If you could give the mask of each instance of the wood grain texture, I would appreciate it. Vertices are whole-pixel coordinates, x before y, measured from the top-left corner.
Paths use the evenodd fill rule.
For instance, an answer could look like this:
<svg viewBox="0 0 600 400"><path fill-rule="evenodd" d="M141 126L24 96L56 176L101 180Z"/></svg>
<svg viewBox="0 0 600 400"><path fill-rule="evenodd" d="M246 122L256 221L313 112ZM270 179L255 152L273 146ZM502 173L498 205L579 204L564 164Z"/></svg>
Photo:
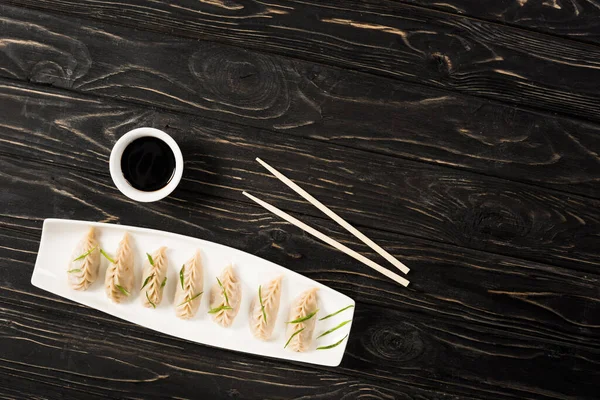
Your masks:
<svg viewBox="0 0 600 400"><path fill-rule="evenodd" d="M3 29L0 33L0 76L135 102L232 122L384 154L497 176L600 199L600 129L598 125L525 110L475 98L373 76L247 50L243 48L137 31L91 21L55 17L27 10L0 6Z"/></svg>
<svg viewBox="0 0 600 400"><path fill-rule="evenodd" d="M186 1L175 4L144 0L124 2L119 0L96 1L64 0L8 0L11 4L107 21L166 34L221 42L235 45L243 43L244 47L372 73L482 97L578 116L591 120L600 120L600 63L600 48L593 45L566 40L528 31L389 1L373 0L368 1L348 0L342 4L334 1L279 1L275 4L249 0L207 1Z"/></svg>
<svg viewBox="0 0 600 400"><path fill-rule="evenodd" d="M222 122L178 115L62 92L0 83L0 98L4 105L1 110L0 153L78 169L93 169L106 172L110 149L121 134L137 126L153 126L169 132L181 146L186 164L183 178L187 187L195 192L237 200L251 201L241 197L241 189L247 189L283 209L319 216L320 212L291 192L255 162L254 157L259 156L289 176L351 223L486 251L511 255L594 273L600 261L599 249L600 201L593 200L446 168L373 154L338 146L298 139Z"/></svg>
<svg viewBox="0 0 600 400"><path fill-rule="evenodd" d="M600 4L595 0L552 0L548 1L526 0L501 0L489 1L467 0L452 0L443 2L436 0L394 0L400 2L478 18L505 23L529 29L566 37L572 40L588 42L596 44L600 43Z"/></svg>
<svg viewBox="0 0 600 400"><path fill-rule="evenodd" d="M3 348L8 349L0 361L0 367L21 381L35 378L38 385L66 385L102 396L108 388L116 396L151 397L157 391L185 398L193 397L189 380L194 379L217 399L236 392L240 398L297 398L319 394L328 399L357 398L359 393L376 398L411 399L478 398L501 399L593 399L598 390L600 353L598 284L600 276L479 252L368 229L367 234L413 263L411 287L404 289L299 232L252 205L193 193L184 184L168 200L153 204L132 203L113 189L109 178L96 171L78 171L58 166L43 166L35 161L21 161L0 156L0 185L11 190L1 192L2 203L10 203L10 213L0 214L0 316ZM358 301L353 332L346 355L339 369L320 368L266 360L188 343L123 322L32 288L29 282L42 222L40 216L49 213L56 217L71 217L143 225L222 242L277 262L350 295ZM332 222L308 218L309 223L320 224L328 234L336 235ZM373 256L351 237L346 242ZM52 357L34 357L40 352L56 354Z"/></svg>
<svg viewBox="0 0 600 400"><path fill-rule="evenodd" d="M532 32L542 28L519 29L430 9L447 3L378 0L335 2L224 0L161 2L151 0L49 1L8 0L46 13L0 5L0 399L42 398L305 399L595 399L600 391L600 235L600 141L598 134L598 47L593 42L594 28L567 29L590 36L578 42ZM44 217L75 218L156 228L226 244L271 260L347 294L357 301L353 332L341 367L327 368L273 360L188 343L116 319L33 288L30 279ZM140 125L164 129L181 144L186 162L184 180L169 198L153 204L134 203L115 190L106 167L111 146L122 133ZM272 163L412 268L407 290L246 201L239 189L248 189L372 259L373 252L299 199L252 160L257 155ZM584 0L530 2L519 9L561 8L595 6ZM568 21L564 26L589 18L594 26L594 10ZM489 14L508 3L477 6ZM450 6L476 7L470 0L454 0ZM540 21L551 14L538 11Z"/></svg>

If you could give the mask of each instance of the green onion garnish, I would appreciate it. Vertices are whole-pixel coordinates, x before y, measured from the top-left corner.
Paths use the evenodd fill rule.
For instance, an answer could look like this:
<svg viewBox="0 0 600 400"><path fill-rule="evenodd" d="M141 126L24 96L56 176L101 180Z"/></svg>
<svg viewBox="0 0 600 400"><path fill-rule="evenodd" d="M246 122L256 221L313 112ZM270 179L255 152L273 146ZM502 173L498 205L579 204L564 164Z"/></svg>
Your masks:
<svg viewBox="0 0 600 400"><path fill-rule="evenodd" d="M222 284L218 277L216 278L217 280L219 285L222 289L223 294L225 298L227 307L230 307L230 305L226 291L226 290Z"/></svg>
<svg viewBox="0 0 600 400"><path fill-rule="evenodd" d="M352 321L350 320L348 320L341 323L335 327L323 333L317 337L317 339L335 331L340 328Z"/></svg>
<svg viewBox="0 0 600 400"><path fill-rule="evenodd" d="M167 278L166 276L161 284L161 288L162 288L166 285L167 279Z"/></svg>
<svg viewBox="0 0 600 400"><path fill-rule="evenodd" d="M347 335L342 338L342 339L335 343L330 345L318 347L317 346L317 350L324 350L333 348L337 346L345 340L348 336L348 333Z"/></svg>
<svg viewBox="0 0 600 400"><path fill-rule="evenodd" d="M209 314L213 314L217 313L222 310L231 310L233 309L229 306L223 305L222 306L214 308L208 311Z"/></svg>
<svg viewBox="0 0 600 400"><path fill-rule="evenodd" d="M150 299L148 295L148 292L147 291L145 292L147 300L149 303L150 304L151 304L153 308L156 308L156 306Z"/></svg>
<svg viewBox="0 0 600 400"><path fill-rule="evenodd" d="M154 266L154 262L152 256L148 253L146 253L149 263L153 266Z"/></svg>
<svg viewBox="0 0 600 400"><path fill-rule="evenodd" d="M82 271L81 269L72 269L67 271L69 273L83 272Z"/></svg>
<svg viewBox="0 0 600 400"><path fill-rule="evenodd" d="M189 299L179 304L178 307L192 301L193 300L201 295L204 292L200 292Z"/></svg>
<svg viewBox="0 0 600 400"><path fill-rule="evenodd" d="M299 318L295 320L287 322L288 323L300 323L310 319L314 316L316 315L319 310L318 308L317 310L311 313L304 317Z"/></svg>
<svg viewBox="0 0 600 400"><path fill-rule="evenodd" d="M319 319L319 321L327 319L336 315L350 308L352 308L355 306L353 305L349 305L335 312L324 317Z"/></svg>
<svg viewBox="0 0 600 400"><path fill-rule="evenodd" d="M153 278L155 274L154 273L150 275L149 275L145 280L142 287L141 287L140 291L147 285L150 280L151 279Z"/></svg>
<svg viewBox="0 0 600 400"><path fill-rule="evenodd" d="M115 264L114 258L113 260L103 249L100 249L101 254L109 261L113 264Z"/></svg>
<svg viewBox="0 0 600 400"><path fill-rule="evenodd" d="M181 269L179 273L180 280L182 289L184 289L184 272L185 264L183 264Z"/></svg>
<svg viewBox="0 0 600 400"><path fill-rule="evenodd" d="M286 343L284 347L285 348L287 347L293 338L305 329L306 328L301 328L301 329L294 332L290 337Z"/></svg>
<svg viewBox="0 0 600 400"><path fill-rule="evenodd" d="M267 324L267 317L265 312L265 308L263 303L261 291L261 287L259 284L259 291L258 289L259 295L259 300L261 307L261 309L263 316L265 324Z"/></svg>
<svg viewBox="0 0 600 400"><path fill-rule="evenodd" d="M124 295L129 296L130 294L126 289L121 286L117 284L114 285L124 294Z"/></svg>
<svg viewBox="0 0 600 400"><path fill-rule="evenodd" d="M72 261L77 261L86 257L98 247L96 245L95 247L91 249L85 253L79 256Z"/></svg>

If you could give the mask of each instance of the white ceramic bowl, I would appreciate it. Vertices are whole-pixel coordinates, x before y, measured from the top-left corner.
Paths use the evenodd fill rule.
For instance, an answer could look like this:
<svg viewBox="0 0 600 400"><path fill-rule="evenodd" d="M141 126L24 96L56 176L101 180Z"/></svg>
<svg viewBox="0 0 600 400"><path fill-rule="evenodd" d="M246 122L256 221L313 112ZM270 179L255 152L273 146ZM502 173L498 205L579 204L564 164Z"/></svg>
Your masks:
<svg viewBox="0 0 600 400"><path fill-rule="evenodd" d="M123 135L115 144L111 152L109 166L111 176L116 186L123 194L132 199L141 202L151 202L160 200L167 196L176 188L180 181L183 173L183 157L180 148L171 136L160 130L148 127L142 127L130 131ZM133 141L141 137L154 137L162 140L170 147L173 152L175 159L175 169L173 177L166 186L158 190L148 192L139 190L131 186L124 177L121 167L121 158L126 147Z"/></svg>

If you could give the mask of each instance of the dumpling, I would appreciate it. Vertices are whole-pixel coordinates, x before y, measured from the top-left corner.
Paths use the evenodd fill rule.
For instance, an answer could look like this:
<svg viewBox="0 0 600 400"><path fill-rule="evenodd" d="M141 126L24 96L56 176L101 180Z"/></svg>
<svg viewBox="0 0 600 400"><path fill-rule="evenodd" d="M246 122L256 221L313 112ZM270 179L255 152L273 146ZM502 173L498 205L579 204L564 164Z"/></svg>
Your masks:
<svg viewBox="0 0 600 400"><path fill-rule="evenodd" d="M105 290L108 297L115 303L119 303L132 293L134 281L134 256L131 247L129 234L125 233L120 243L114 260L108 266L105 277Z"/></svg>
<svg viewBox="0 0 600 400"><path fill-rule="evenodd" d="M162 300L163 294L163 290L167 280L166 275L168 265L168 261L165 254L166 250L166 247L161 247L152 254L147 254L147 258L144 264L142 279L143 277L143 284L140 290L142 294L141 299L143 305L148 308L156 308Z"/></svg>
<svg viewBox="0 0 600 400"><path fill-rule="evenodd" d="M95 231L93 226L81 240L76 247L74 251L67 271L68 275L68 281L71 287L76 290L85 290L97 279L100 263L100 252L98 247L98 243L95 237Z"/></svg>
<svg viewBox="0 0 600 400"><path fill-rule="evenodd" d="M288 322L299 320L303 320L302 322L294 323L288 323L287 334L288 342L285 346L293 351L300 352L307 351L311 346L315 324L317 319L316 314L318 310L318 299L317 294L318 288L310 288L296 298L291 308ZM311 316L308 320L304 318Z"/></svg>
<svg viewBox="0 0 600 400"><path fill-rule="evenodd" d="M251 331L256 338L263 340L268 340L271 336L276 322L280 304L281 290L281 284L282 278L281 276L268 283L260 286L254 299L251 306L249 323Z"/></svg>
<svg viewBox="0 0 600 400"><path fill-rule="evenodd" d="M210 294L210 304L211 310L208 312L213 315L213 320L224 327L227 327L231 325L239 310L241 301L241 285L238 280L231 265L225 268L215 284L212 286Z"/></svg>
<svg viewBox="0 0 600 400"><path fill-rule="evenodd" d="M197 312L201 302L201 297L203 290L203 267L202 267L200 251L196 251L195 255L182 266L177 284L175 296L176 315L180 318L185 319L191 319Z"/></svg>

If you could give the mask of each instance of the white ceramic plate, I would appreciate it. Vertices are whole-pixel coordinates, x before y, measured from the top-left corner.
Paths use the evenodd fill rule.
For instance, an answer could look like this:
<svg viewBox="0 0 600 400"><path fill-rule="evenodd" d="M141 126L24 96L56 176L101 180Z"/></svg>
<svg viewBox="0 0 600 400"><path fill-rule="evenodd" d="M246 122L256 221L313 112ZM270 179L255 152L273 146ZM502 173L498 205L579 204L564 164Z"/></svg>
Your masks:
<svg viewBox="0 0 600 400"><path fill-rule="evenodd" d="M327 366L339 366L346 347L347 339L332 349L316 351L316 347L335 343L351 331L351 323L326 336L314 341L310 351L299 353L283 348L287 340L285 325L292 300L305 290L315 286L319 288L319 318L355 303L351 298L303 276L273 263L233 248L203 240L161 231L119 225L59 219L45 219L40 246L31 283L37 287L117 317L166 334L199 343L242 352ZM103 256L98 279L87 291L78 291L71 289L67 282L67 271L74 248L91 226L96 227L96 236L102 248L109 254L114 254L119 242L126 231L131 234L135 253L136 289L125 303L115 304L106 297L103 285L108 262ZM208 296L203 296L199 311L192 320L182 320L176 317L173 301L180 266L193 255L196 249L200 249L203 259L205 294L225 266L232 262L242 284L243 297L240 310L232 326L226 329L214 322L208 312ZM248 325L248 314L253 297L257 295L258 286L283 274L281 305L271 341L263 342L253 337ZM151 253L160 246L168 246L167 255L169 261L168 278L162 302L154 309L143 307L139 298L139 288L142 282L142 262L146 252ZM346 320L353 319L354 307L323 321L317 321L314 337Z"/></svg>

